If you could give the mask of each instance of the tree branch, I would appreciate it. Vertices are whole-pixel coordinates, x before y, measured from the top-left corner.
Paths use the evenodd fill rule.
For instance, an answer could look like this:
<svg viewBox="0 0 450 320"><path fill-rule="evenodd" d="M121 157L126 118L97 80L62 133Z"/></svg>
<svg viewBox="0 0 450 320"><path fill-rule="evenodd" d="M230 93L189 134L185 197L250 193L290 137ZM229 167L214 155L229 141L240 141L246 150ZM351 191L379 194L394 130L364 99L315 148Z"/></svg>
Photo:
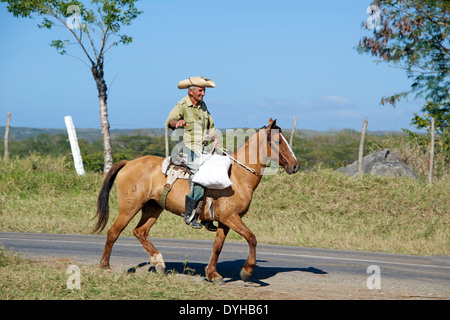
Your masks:
<svg viewBox="0 0 450 320"><path fill-rule="evenodd" d="M73 29L69 28L69 27L64 19L61 17L55 12L50 9L48 13L48 15L49 15L60 21L73 35L76 39L80 45L82 49L93 66L95 65L95 64L91 57L85 48L81 40L74 31Z"/></svg>

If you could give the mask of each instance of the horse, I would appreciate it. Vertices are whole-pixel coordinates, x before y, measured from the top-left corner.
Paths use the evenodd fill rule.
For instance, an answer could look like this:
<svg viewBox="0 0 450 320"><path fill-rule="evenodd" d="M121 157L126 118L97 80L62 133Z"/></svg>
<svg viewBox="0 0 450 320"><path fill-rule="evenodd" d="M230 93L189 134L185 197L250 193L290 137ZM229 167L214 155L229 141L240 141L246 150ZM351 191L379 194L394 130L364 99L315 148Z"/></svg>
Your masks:
<svg viewBox="0 0 450 320"><path fill-rule="evenodd" d="M295 174L299 169L300 165L281 130L271 118L268 126L264 126L248 138L234 153L234 159L240 154L245 154L245 163L232 163L229 172L229 177L232 183L231 187L221 190L211 190L212 194L214 210L214 220L218 221L218 227L209 262L205 269L206 278L210 281L221 284L225 283L222 277L217 271L217 263L226 237L230 228L246 239L249 246L249 255L240 272L241 280L248 281L256 265L256 237L243 221L242 217L247 213L255 190L259 184L268 162L275 161L289 174ZM148 155L129 161L121 161L113 165L105 176L97 201L97 222L93 231L100 233L106 226L109 215L109 193L116 180L119 206L119 215L107 233L107 237L102 258L100 262L100 268L110 268L110 256L113 245L123 230L134 216L141 210L143 214L132 233L141 243L150 256L150 263L157 272L165 273L165 265L163 256L154 246L148 238L149 231L163 211L161 204L161 196L166 180L161 168L164 158ZM189 192L188 180L178 179L174 184L166 199L166 210L180 216L185 212L185 197ZM256 161L250 161L249 154L258 154ZM202 221L209 218L203 211L199 216Z"/></svg>

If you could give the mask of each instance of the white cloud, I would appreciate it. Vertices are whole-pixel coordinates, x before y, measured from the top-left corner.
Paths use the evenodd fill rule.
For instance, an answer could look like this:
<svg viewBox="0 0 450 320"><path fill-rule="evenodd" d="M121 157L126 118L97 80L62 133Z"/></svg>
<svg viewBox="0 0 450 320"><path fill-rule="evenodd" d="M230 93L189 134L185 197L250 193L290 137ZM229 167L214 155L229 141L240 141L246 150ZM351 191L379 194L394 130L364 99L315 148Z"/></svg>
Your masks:
<svg viewBox="0 0 450 320"><path fill-rule="evenodd" d="M340 105L347 105L352 104L352 101L349 99L344 97L333 95L326 95L328 96L321 97L319 100L319 101L327 103L327 102L330 103Z"/></svg>

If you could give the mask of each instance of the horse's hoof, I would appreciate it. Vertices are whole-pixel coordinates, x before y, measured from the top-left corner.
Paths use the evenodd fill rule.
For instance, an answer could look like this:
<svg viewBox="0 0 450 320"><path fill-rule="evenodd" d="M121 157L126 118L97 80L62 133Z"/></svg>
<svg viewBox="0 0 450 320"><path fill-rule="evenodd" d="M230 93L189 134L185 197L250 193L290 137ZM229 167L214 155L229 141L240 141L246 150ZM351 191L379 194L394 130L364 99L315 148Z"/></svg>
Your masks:
<svg viewBox="0 0 450 320"><path fill-rule="evenodd" d="M225 285L225 282L223 278L221 277L216 277L218 278L214 278L211 280L214 284L221 285Z"/></svg>
<svg viewBox="0 0 450 320"><path fill-rule="evenodd" d="M240 276L243 281L247 282L249 279L251 275L247 273L243 268L240 272Z"/></svg>

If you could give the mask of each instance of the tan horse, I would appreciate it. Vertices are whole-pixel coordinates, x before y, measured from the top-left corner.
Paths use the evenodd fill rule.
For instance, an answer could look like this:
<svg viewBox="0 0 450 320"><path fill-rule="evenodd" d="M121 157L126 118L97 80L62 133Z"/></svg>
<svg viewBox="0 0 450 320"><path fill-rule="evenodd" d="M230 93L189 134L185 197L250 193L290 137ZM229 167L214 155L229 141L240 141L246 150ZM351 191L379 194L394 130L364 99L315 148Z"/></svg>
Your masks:
<svg viewBox="0 0 450 320"><path fill-rule="evenodd" d="M299 164L280 128L276 126L276 121L270 119L269 125L261 128L246 141L234 154L234 159L239 154L245 154L245 165L255 170L255 174L237 163L232 164L230 171L230 178L232 186L223 190L212 190L215 220L219 222L211 257L208 265L205 269L206 279L219 283L223 283L223 279L216 269L218 258L229 230L233 230L245 238L249 245L249 256L240 273L241 278L247 282L256 265L256 237L241 219L249 209L253 193L260 182L266 164L269 160L276 161L290 174L296 173L299 169ZM161 195L166 182L166 178L160 169L164 158L153 156L145 156L131 161L122 161L114 165L106 175L98 198L97 209L98 221L93 231L101 232L107 224L109 213L109 193L116 178L119 206L119 213L117 219L109 230L102 258L100 263L101 267L108 268L112 247L119 235L138 211L142 209L142 217L133 232L149 254L151 263L157 271L164 272L165 264L161 254L148 239L149 231L163 210L160 204ZM188 180L177 180L174 185L166 200L166 210L178 215L184 213L185 197L189 192ZM259 155L257 161L249 161L249 155L253 152ZM204 214L200 214L202 220L208 219Z"/></svg>

